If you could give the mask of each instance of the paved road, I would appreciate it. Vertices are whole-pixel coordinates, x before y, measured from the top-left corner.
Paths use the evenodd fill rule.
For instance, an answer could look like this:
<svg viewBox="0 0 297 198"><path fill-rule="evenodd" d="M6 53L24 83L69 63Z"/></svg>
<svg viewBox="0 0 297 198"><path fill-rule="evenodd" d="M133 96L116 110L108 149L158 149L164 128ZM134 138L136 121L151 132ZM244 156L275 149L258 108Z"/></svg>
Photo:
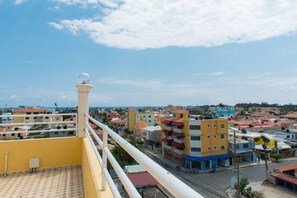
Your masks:
<svg viewBox="0 0 297 198"><path fill-rule="evenodd" d="M225 191L230 185L230 179L234 174L233 169L227 169L218 171L215 173L197 173L199 174L187 173L178 171L174 168L169 166L166 169L190 186L206 198L210 198L225 197ZM240 177L247 177L250 182L260 181L265 179L265 165L261 164L256 166L250 167L240 168ZM290 161L283 161L279 163L274 163L268 164L269 170L272 171L274 167L290 165L291 164L297 163L297 160ZM148 156L161 165L165 164L162 160L154 156L148 154Z"/></svg>

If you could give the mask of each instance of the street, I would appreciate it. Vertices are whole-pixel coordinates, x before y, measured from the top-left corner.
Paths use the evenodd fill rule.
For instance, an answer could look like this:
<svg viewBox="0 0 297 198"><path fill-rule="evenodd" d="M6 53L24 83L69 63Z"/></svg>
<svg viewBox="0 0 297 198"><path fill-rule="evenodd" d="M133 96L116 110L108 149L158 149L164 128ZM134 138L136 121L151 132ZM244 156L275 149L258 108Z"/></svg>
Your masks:
<svg viewBox="0 0 297 198"><path fill-rule="evenodd" d="M219 198L225 197L225 190L230 187L230 178L235 174L231 166L229 169L219 170L214 173L187 173L180 171L176 170L176 168L167 165L166 169L177 177L202 195L207 198L214 198L221 197ZM265 165L263 164L250 167L240 168L240 177L244 177L248 178L249 182L253 182L260 181L265 179ZM269 171L273 171L273 168L281 166L285 166L297 163L297 160L290 160L286 161L282 161L278 163L268 163ZM161 165L164 163L162 160L155 156L148 154L154 161Z"/></svg>

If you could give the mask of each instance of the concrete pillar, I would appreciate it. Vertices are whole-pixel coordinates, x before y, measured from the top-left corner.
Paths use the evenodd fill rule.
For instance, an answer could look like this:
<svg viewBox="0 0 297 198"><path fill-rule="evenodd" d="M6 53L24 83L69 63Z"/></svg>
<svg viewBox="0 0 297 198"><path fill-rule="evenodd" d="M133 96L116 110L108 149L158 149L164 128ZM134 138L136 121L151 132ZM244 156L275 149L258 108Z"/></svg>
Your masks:
<svg viewBox="0 0 297 198"><path fill-rule="evenodd" d="M90 90L93 86L89 84L78 84L77 86L76 84L78 95L78 115L77 120L78 118L77 135L79 137L85 137L85 123L86 119L85 115L89 114L89 94Z"/></svg>

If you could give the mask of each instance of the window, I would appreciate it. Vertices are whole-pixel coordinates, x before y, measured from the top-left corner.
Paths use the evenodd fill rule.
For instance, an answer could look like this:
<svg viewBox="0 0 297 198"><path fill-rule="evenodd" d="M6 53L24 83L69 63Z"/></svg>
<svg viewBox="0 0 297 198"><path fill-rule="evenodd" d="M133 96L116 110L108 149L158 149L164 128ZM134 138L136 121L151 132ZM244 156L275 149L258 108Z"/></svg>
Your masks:
<svg viewBox="0 0 297 198"><path fill-rule="evenodd" d="M191 147L191 151L194 152L201 152L201 148Z"/></svg>
<svg viewBox="0 0 297 198"><path fill-rule="evenodd" d="M216 138L216 134L215 133L214 138Z"/></svg>
<svg viewBox="0 0 297 198"><path fill-rule="evenodd" d="M287 138L290 138L290 135L287 135Z"/></svg>
<svg viewBox="0 0 297 198"><path fill-rule="evenodd" d="M221 150L225 150L225 146L221 146Z"/></svg>
<svg viewBox="0 0 297 198"><path fill-rule="evenodd" d="M200 136L191 136L191 140L200 140Z"/></svg>
<svg viewBox="0 0 297 198"><path fill-rule="evenodd" d="M6 137L6 134L1 135L4 137Z"/></svg>
<svg viewBox="0 0 297 198"><path fill-rule="evenodd" d="M45 117L45 119L49 119L49 117Z"/></svg>
<svg viewBox="0 0 297 198"><path fill-rule="evenodd" d="M151 118L151 115L147 116L150 118Z"/></svg>
<svg viewBox="0 0 297 198"><path fill-rule="evenodd" d="M12 132L11 136L15 136L14 132L13 134Z"/></svg>
<svg viewBox="0 0 297 198"><path fill-rule="evenodd" d="M210 150L210 147L208 147L208 150Z"/></svg>
<svg viewBox="0 0 297 198"><path fill-rule="evenodd" d="M34 119L37 119L37 117L34 117Z"/></svg>
<svg viewBox="0 0 297 198"><path fill-rule="evenodd" d="M243 144L243 148L248 148L249 147L248 143L244 143L246 144Z"/></svg>
<svg viewBox="0 0 297 198"><path fill-rule="evenodd" d="M151 122L151 120L148 121Z"/></svg>
<svg viewBox="0 0 297 198"><path fill-rule="evenodd" d="M24 118L27 120L30 118L28 117Z"/></svg>
<svg viewBox="0 0 297 198"><path fill-rule="evenodd" d="M55 135L59 134L57 133L59 132L55 132Z"/></svg>
<svg viewBox="0 0 297 198"><path fill-rule="evenodd" d="M225 128L225 124L221 124L221 127L222 129Z"/></svg>
<svg viewBox="0 0 297 198"><path fill-rule="evenodd" d="M225 135L223 135L225 134L221 135L221 139L225 139Z"/></svg>
<svg viewBox="0 0 297 198"><path fill-rule="evenodd" d="M210 124L208 124L207 127L210 128Z"/></svg>
<svg viewBox="0 0 297 198"><path fill-rule="evenodd" d="M200 125L190 125L190 130L201 130L201 129Z"/></svg>
<svg viewBox="0 0 297 198"><path fill-rule="evenodd" d="M216 128L216 124L212 125L215 127L213 128Z"/></svg>
<svg viewBox="0 0 297 198"><path fill-rule="evenodd" d="M214 150L217 150L217 148L218 147L214 146Z"/></svg>
<svg viewBox="0 0 297 198"><path fill-rule="evenodd" d="M209 140L210 136L210 135L207 136Z"/></svg>

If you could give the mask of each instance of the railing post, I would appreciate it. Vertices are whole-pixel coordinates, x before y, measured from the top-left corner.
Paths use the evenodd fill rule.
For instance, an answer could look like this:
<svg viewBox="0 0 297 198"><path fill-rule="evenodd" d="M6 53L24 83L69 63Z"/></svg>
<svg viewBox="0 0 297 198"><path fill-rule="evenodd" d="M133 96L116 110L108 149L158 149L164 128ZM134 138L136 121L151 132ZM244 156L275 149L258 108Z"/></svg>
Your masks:
<svg viewBox="0 0 297 198"><path fill-rule="evenodd" d="M77 127L77 136L80 137L85 137L85 126L86 116L84 116L89 114L89 94L90 90L93 86L89 84L78 84L77 86L76 84L78 95L78 113L77 122L78 120Z"/></svg>
<svg viewBox="0 0 297 198"><path fill-rule="evenodd" d="M102 171L101 169L102 181L101 190L106 190L106 179L104 175L104 169L107 168L107 156L104 150L105 147L107 147L107 143L108 135L107 131L104 127L103 129L103 139L102 143L103 141L102 152Z"/></svg>

